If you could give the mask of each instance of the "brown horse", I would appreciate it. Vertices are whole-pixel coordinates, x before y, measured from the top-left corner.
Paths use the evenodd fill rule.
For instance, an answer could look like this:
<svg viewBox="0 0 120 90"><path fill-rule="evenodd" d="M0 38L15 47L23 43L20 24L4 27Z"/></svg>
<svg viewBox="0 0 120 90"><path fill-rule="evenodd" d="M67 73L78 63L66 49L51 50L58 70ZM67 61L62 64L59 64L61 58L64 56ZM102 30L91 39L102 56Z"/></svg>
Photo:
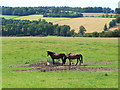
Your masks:
<svg viewBox="0 0 120 90"><path fill-rule="evenodd" d="M83 64L83 56L82 55L77 53L75 54L73 54L69 53L65 58L64 60L66 61L67 57L69 60L69 65L71 65L71 59L77 59L77 61L76 66L78 63L78 59L80 62L80 66L82 62ZM81 57L81 61L80 59Z"/></svg>
<svg viewBox="0 0 120 90"><path fill-rule="evenodd" d="M67 59L63 59L66 57L64 53L59 53L57 54L53 52L49 51L47 51L47 56L49 56L50 55L53 61L53 64L55 64L54 59L62 59L62 65L65 64L66 60Z"/></svg>

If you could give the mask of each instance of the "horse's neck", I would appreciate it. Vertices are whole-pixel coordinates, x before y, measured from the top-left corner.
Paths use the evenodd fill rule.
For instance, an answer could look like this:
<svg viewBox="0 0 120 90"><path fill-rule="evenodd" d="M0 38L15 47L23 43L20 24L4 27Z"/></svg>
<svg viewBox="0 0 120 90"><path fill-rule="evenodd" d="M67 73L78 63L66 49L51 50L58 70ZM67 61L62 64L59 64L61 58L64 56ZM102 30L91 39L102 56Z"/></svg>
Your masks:
<svg viewBox="0 0 120 90"><path fill-rule="evenodd" d="M70 55L72 53L67 54Z"/></svg>
<svg viewBox="0 0 120 90"><path fill-rule="evenodd" d="M51 53L50 55L51 57L54 56L55 53Z"/></svg>

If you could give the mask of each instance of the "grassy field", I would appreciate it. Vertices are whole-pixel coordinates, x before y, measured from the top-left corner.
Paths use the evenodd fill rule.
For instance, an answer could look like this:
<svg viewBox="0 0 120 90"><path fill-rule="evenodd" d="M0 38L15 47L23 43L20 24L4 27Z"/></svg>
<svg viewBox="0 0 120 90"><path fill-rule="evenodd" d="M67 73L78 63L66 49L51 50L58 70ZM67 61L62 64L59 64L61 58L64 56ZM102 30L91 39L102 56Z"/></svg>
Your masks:
<svg viewBox="0 0 120 90"><path fill-rule="evenodd" d="M3 80L2 82L3 88L117 88L118 86L118 72L116 71L112 72L83 72L67 71L46 72L30 72L26 71L22 72L14 72L14 70L21 69L26 69L17 66L25 66L30 64L34 64L40 62L46 62L47 60L47 55L46 51L48 50L53 51L57 53L61 52L67 54L71 52L72 53L80 53L83 55L84 59L84 63L89 62L96 61L94 62L107 61L117 61L118 59L118 40L113 38L86 38L58 37L3 37L2 40L2 74ZM111 64L92 65L88 65L85 67L103 67L118 68L118 63L111 63ZM26 62L30 62L27 65ZM107 77L106 74L106 73L107 73Z"/></svg>
<svg viewBox="0 0 120 90"><path fill-rule="evenodd" d="M0 15L0 17L4 17L6 19L12 19L20 16L7 15Z"/></svg>
<svg viewBox="0 0 120 90"><path fill-rule="evenodd" d="M109 26L109 22L113 20L111 19L115 19L113 18L104 18L90 17L85 17L81 18L75 18L67 20L59 21L54 24L65 25L63 24L68 25L70 25L71 29L75 29L76 32L80 31L79 30L79 28L82 24L86 29L87 30L86 33L91 33L96 31L99 32L103 31L104 26L106 23L108 27Z"/></svg>
<svg viewBox="0 0 120 90"><path fill-rule="evenodd" d="M71 18L57 18L47 17L43 17L43 15L29 15L27 16L23 16L15 18L15 19L26 20L32 20L30 21L34 20L38 20L41 19L39 18L44 19L49 22L57 22L58 21L70 19Z"/></svg>

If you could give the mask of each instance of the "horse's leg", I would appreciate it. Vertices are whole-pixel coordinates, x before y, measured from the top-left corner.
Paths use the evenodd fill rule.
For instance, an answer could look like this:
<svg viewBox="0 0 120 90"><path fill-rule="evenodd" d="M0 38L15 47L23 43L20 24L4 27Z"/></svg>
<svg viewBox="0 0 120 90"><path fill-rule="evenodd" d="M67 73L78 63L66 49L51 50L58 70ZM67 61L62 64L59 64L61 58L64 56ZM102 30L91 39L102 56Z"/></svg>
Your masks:
<svg viewBox="0 0 120 90"><path fill-rule="evenodd" d="M54 59L52 59L53 61L53 66L55 64Z"/></svg>
<svg viewBox="0 0 120 90"><path fill-rule="evenodd" d="M78 58L77 61L76 66L78 63Z"/></svg>
<svg viewBox="0 0 120 90"><path fill-rule="evenodd" d="M62 59L62 66L64 64L63 60L63 56Z"/></svg>
<svg viewBox="0 0 120 90"><path fill-rule="evenodd" d="M81 65L81 61L79 57L80 64L78 65Z"/></svg>
<svg viewBox="0 0 120 90"><path fill-rule="evenodd" d="M71 65L71 59L69 59L69 65Z"/></svg>

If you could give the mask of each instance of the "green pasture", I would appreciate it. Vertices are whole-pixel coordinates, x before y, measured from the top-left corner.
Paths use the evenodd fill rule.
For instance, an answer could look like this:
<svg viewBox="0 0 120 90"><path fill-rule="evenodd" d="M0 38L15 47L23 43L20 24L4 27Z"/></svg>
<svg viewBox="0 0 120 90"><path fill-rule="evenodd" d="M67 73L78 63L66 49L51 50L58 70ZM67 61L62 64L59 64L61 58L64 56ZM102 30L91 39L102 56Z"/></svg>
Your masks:
<svg viewBox="0 0 120 90"><path fill-rule="evenodd" d="M47 17L43 17L43 15L30 15L26 16L23 16L14 18L14 19L21 20L31 20L29 21L35 20L44 19L48 22L57 22L58 21L70 19L71 18L61 18L63 17L59 18Z"/></svg>
<svg viewBox="0 0 120 90"><path fill-rule="evenodd" d="M0 15L0 17L4 17L6 19L10 19L23 20L28 20L32 21L35 20L44 19L48 22L55 22L63 20L72 19L70 18L62 18L64 17L59 18L47 17L43 17L43 15L31 15L25 16L21 16L7 15Z"/></svg>
<svg viewBox="0 0 120 90"><path fill-rule="evenodd" d="M12 19L20 16L8 15L0 15L0 17L4 17L6 19Z"/></svg>
<svg viewBox="0 0 120 90"><path fill-rule="evenodd" d="M56 53L66 53L64 54L73 53L79 53L83 55L83 59L84 63L88 62L97 61L95 62L104 61L117 61L118 59L118 39L110 38L80 38L74 37L76 38L70 37L2 37L2 87L5 88L117 88L118 86L118 73L117 71L113 72L81 72L69 71L46 72L29 72L25 71L21 72L14 72L14 70L17 70L30 69L35 67L25 68L17 67L20 66L24 66L41 62L46 62L47 60L47 55L46 51L48 50L53 51ZM85 67L101 67L118 68L118 63L108 63L110 64L92 65L88 65ZM107 77L106 74L106 73L107 73Z"/></svg>

